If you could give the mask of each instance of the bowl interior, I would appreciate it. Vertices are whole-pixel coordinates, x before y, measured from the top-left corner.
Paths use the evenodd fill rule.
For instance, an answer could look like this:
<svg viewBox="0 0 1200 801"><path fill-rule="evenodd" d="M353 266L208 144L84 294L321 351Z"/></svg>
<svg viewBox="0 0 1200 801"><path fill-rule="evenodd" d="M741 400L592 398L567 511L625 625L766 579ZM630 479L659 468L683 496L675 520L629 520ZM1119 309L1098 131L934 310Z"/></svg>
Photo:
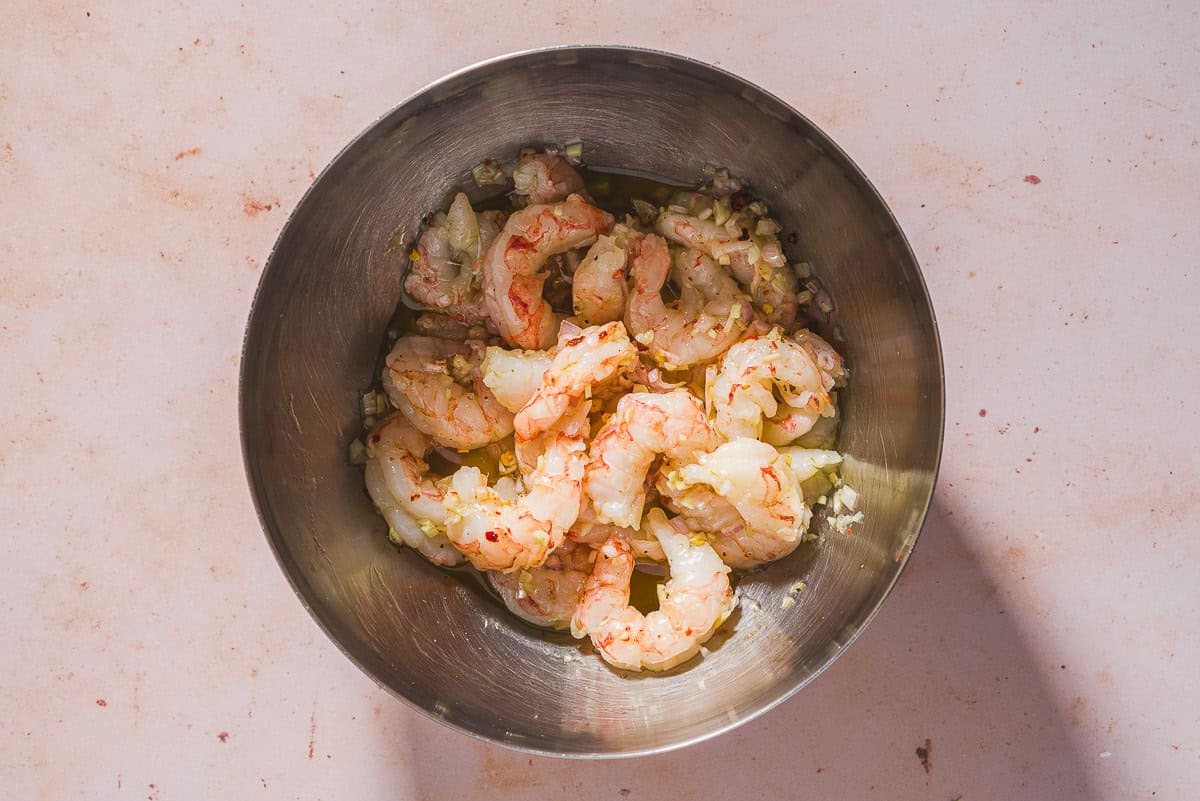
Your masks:
<svg viewBox="0 0 1200 801"><path fill-rule="evenodd" d="M568 48L511 56L452 76L385 116L345 150L312 187L284 229L261 280L245 343L241 392L242 429L248 474L265 530L290 581L328 634L374 679L427 713L474 734L532 750L570 754L629 754L677 746L723 730L776 704L823 669L867 622L893 584L918 534L931 494L942 433L942 372L935 323L917 263L884 203L848 158L809 122L771 96L719 70L675 56L616 48ZM475 192L469 169L487 156L512 157L522 145L583 141L585 162L600 167L631 169L683 182L696 182L705 164L723 165L746 179L798 241L787 246L792 261L810 261L838 304L830 336L851 368L851 386L842 393L839 449L848 454L844 476L859 491L866 520L847 537L820 526L826 537L744 581L740 609L708 645L711 654L667 675L636 676L614 672L567 635L547 634L519 622L469 579L439 570L387 544L384 525L363 491L361 469L348 464L347 445L359 434L358 395L370 383L387 324L398 300L405 250L423 215L461 187ZM781 603L798 578L808 585L789 609Z"/></svg>

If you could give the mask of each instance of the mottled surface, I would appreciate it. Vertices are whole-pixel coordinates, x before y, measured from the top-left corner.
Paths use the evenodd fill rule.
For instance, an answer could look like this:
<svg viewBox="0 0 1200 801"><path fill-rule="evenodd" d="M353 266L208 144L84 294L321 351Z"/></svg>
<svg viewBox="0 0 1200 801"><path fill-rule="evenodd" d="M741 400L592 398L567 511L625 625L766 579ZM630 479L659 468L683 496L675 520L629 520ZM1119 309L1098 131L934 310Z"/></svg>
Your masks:
<svg viewBox="0 0 1200 801"><path fill-rule="evenodd" d="M1200 325L1197 321L1200 20L1186 5L1019 9L759 4L753 14L720 6L456 6L451 10L222 4L185 12L129 2L121 10L18 2L0 23L0 334L6 389L0 417L0 507L9 577L0 590L0 789L11 798L460 798L483 786L489 798L761 798L1184 798L1200 783L1196 517ZM722 738L675 754L618 763L557 762L480 744L425 720L376 688L319 633L279 572L259 530L243 479L234 415L238 350L253 285L289 207L350 137L413 90L451 69L516 48L581 41L658 46L722 64L787 99L842 143L891 203L923 264L941 326L947 366L948 434L939 494L920 546L881 616L825 676L782 707Z"/></svg>

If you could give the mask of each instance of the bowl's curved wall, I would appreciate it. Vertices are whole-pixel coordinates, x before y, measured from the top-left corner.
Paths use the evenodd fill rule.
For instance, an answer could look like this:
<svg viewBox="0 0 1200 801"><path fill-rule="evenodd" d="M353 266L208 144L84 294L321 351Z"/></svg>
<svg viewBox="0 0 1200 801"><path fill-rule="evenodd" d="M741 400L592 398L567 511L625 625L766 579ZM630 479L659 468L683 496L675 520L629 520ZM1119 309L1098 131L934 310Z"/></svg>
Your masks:
<svg viewBox="0 0 1200 801"><path fill-rule="evenodd" d="M846 156L815 127L776 99L723 72L676 56L616 48L575 48L533 52L485 64L443 80L386 116L346 149L314 185L287 224L264 272L245 339L240 413L248 475L266 531L284 569L311 611L345 652L381 683L429 714L472 733L524 748L571 754L635 753L679 745L722 730L779 702L825 667L867 621L891 588L919 531L933 489L942 432L942 373L935 323L917 263L882 200ZM470 167L488 156L512 156L521 145L583 140L586 162L694 182L708 162L747 178L798 240L789 255L812 263L838 303L836 342L853 373L841 400L844 422L838 447L849 454L845 476L859 490L866 520L851 536L830 534L819 548L805 548L755 577L736 619L708 646L716 653L668 676L636 677L615 673L596 657L584 657L568 636L543 634L519 623L474 586L391 548L362 488L360 470L347 464L347 445L358 433L357 394L368 385L387 322L399 297L402 248L388 248L394 234L410 240L423 213L444 203L452 189L471 186ZM780 606L788 585L802 573L809 586L790 610Z"/></svg>

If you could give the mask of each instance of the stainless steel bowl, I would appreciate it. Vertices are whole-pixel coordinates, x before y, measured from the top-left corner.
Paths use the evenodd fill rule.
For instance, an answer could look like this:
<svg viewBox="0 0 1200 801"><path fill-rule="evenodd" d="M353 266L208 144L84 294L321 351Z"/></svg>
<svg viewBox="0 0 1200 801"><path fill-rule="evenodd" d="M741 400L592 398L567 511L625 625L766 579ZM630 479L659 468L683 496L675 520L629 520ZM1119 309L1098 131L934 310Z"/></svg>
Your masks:
<svg viewBox="0 0 1200 801"><path fill-rule="evenodd" d="M302 601L337 645L377 682L420 711L470 734L527 750L560 755L633 755L673 748L724 732L783 701L827 667L871 619L897 579L922 526L933 488L943 429L943 377L936 323L917 263L888 207L848 157L808 120L773 96L719 69L674 55L615 47L571 47L517 54L472 67L427 88L375 123L343 151L313 185L289 220L263 273L249 321L242 361L240 416L247 474L269 542ZM859 490L866 520L848 536L834 533L744 581L741 609L709 644L710 654L668 675L637 676L615 672L566 635L544 633L519 622L473 582L433 568L411 553L394 550L362 487L362 471L347 462L347 445L359 434L358 395L371 382L385 330L401 292L401 254L388 243L413 236L422 214L445 203L453 189L471 186L470 168L488 156L512 156L523 145L581 140L591 165L632 169L685 182L697 180L707 162L747 178L799 241L789 247L792 258L811 261L838 304L833 335L852 370L851 386L841 395L846 480ZM787 588L801 578L808 585L786 609Z"/></svg>

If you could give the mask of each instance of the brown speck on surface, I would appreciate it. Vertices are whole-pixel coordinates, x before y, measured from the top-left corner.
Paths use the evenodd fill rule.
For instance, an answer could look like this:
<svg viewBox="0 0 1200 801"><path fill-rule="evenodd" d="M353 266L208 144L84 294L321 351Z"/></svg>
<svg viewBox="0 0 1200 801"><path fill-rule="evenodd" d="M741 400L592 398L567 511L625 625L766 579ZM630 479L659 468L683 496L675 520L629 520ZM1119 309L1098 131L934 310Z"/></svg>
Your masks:
<svg viewBox="0 0 1200 801"><path fill-rule="evenodd" d="M89 582L85 580L79 583L79 588L82 590L88 590L90 586Z"/></svg>
<svg viewBox="0 0 1200 801"><path fill-rule="evenodd" d="M618 793L622 796L629 796L632 790L628 788L621 788Z"/></svg>
<svg viewBox="0 0 1200 801"><path fill-rule="evenodd" d="M978 413L978 416L982 418L987 416L987 411L985 408L981 408Z"/></svg>
<svg viewBox="0 0 1200 801"><path fill-rule="evenodd" d="M311 760L314 758L315 738L317 727L315 716L315 701L313 711L310 721L310 739L308 745L308 759Z"/></svg>
<svg viewBox="0 0 1200 801"><path fill-rule="evenodd" d="M923 745L916 748L915 752L919 759L923 768L927 774L931 773L932 766L931 759L931 739L926 738Z"/></svg>
<svg viewBox="0 0 1200 801"><path fill-rule="evenodd" d="M107 707L107 701L102 698L95 701L96 705L100 707Z"/></svg>
<svg viewBox="0 0 1200 801"><path fill-rule="evenodd" d="M216 737L223 743L227 742L229 735L229 733L225 731L221 731Z"/></svg>
<svg viewBox="0 0 1200 801"><path fill-rule="evenodd" d="M242 194L244 215L250 218L256 217L261 213L269 212L278 204L278 200L271 202L263 201L245 194Z"/></svg>
<svg viewBox="0 0 1200 801"><path fill-rule="evenodd" d="M202 151L202 149L198 147L194 147L190 149L178 152L174 158L177 161L187 157L199 155Z"/></svg>
<svg viewBox="0 0 1200 801"><path fill-rule="evenodd" d="M1029 174L1024 177L1024 181L1029 184L1036 185L1041 183L1040 177L1035 174Z"/></svg>

